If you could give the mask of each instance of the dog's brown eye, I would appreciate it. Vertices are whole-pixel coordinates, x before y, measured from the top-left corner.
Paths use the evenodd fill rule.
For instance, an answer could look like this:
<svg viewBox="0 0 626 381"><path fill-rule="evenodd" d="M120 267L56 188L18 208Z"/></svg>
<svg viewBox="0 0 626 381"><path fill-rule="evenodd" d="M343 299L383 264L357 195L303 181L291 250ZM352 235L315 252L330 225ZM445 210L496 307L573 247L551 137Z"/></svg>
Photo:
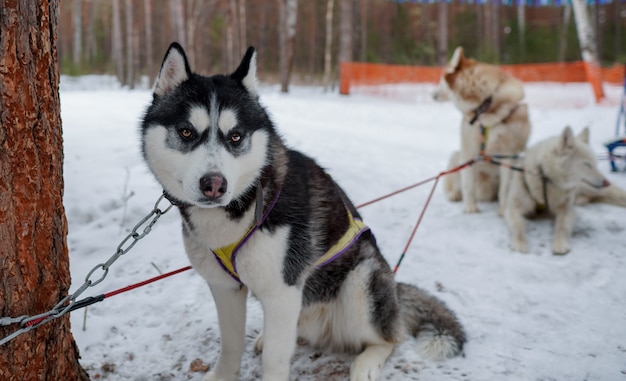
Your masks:
<svg viewBox="0 0 626 381"><path fill-rule="evenodd" d="M179 134L185 139L191 139L193 136L194 135L192 130L188 128L184 128L179 130Z"/></svg>
<svg viewBox="0 0 626 381"><path fill-rule="evenodd" d="M238 143L240 142L242 137L240 133L235 132L230 135L230 141L233 143Z"/></svg>

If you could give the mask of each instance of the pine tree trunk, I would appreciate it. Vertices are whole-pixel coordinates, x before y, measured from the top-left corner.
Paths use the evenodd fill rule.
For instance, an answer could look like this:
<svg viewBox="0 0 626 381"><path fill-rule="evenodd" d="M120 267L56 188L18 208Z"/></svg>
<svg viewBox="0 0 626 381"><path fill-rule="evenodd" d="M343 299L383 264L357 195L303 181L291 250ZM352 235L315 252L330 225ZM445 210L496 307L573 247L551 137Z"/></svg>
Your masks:
<svg viewBox="0 0 626 381"><path fill-rule="evenodd" d="M63 164L62 137L58 88L59 77L57 59L58 0L20 1L0 0L2 15L0 21L0 275L0 316L34 315L47 311L67 294L70 284L69 260L66 242L67 226L62 202L63 190ZM65 315L16 338L0 347L0 380L15 381L86 380L90 379L78 363L79 355L70 331L69 315ZM4 338L19 327L0 327L0 337Z"/></svg>

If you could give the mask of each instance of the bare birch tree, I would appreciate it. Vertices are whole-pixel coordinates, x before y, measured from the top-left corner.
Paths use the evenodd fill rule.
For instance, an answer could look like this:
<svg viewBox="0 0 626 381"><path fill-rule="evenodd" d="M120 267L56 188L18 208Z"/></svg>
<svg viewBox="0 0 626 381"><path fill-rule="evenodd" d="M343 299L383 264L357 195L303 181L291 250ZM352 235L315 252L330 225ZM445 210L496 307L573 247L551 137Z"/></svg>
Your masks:
<svg viewBox="0 0 626 381"><path fill-rule="evenodd" d="M133 18L133 4L132 0L125 0L126 39L126 77L125 82L132 90L135 85L135 46L136 41L135 34L136 31L134 27Z"/></svg>
<svg viewBox="0 0 626 381"><path fill-rule="evenodd" d="M279 42L280 69L281 92L288 92L288 90L293 63L294 44L297 22L297 0L279 0L280 4L280 14L279 18L280 30Z"/></svg>
<svg viewBox="0 0 626 381"><path fill-rule="evenodd" d="M145 46L146 62L145 62L147 74L151 80L152 76L156 74L152 71L154 71L153 44L152 21L153 14L152 7L152 0L144 0L144 18L145 22L144 26L145 40Z"/></svg>
<svg viewBox="0 0 626 381"><path fill-rule="evenodd" d="M184 12L182 0L169 0L171 21L172 23L173 33L177 41L185 48L187 48L185 28Z"/></svg>
<svg viewBox="0 0 626 381"><path fill-rule="evenodd" d="M521 57L525 57L526 33L526 8L525 1L519 1L516 6L516 10L518 29L518 43L520 47Z"/></svg>
<svg viewBox="0 0 626 381"><path fill-rule="evenodd" d="M78 66L81 64L82 56L82 0L74 0L72 4L72 17L73 39L73 51L72 60L74 65Z"/></svg>
<svg viewBox="0 0 626 381"><path fill-rule="evenodd" d="M235 25L237 20L237 0L229 0L226 10L226 32L225 36L226 50L226 64L227 70L232 70L238 57L236 57L239 50L238 45L239 41L238 36L238 29Z"/></svg>
<svg viewBox="0 0 626 381"><path fill-rule="evenodd" d="M246 49L248 45L247 38L247 26L246 13L245 0L239 0L238 7L238 14L239 36L239 46L242 51Z"/></svg>
<svg viewBox="0 0 626 381"><path fill-rule="evenodd" d="M324 60L324 74L323 78L324 90L328 91L331 85L332 55L333 27L333 22L334 0L327 0L327 6L325 19L326 29L325 43Z"/></svg>
<svg viewBox="0 0 626 381"><path fill-rule="evenodd" d="M96 40L95 25L97 18L98 20L98 15L99 5L92 1L89 5L89 14L85 32L85 51L86 59L89 63L93 62L98 52L97 39Z"/></svg>
<svg viewBox="0 0 626 381"><path fill-rule="evenodd" d="M446 64L448 55L448 9L449 7L447 1L440 1L438 4L438 29L437 52L437 63L442 66Z"/></svg>
<svg viewBox="0 0 626 381"><path fill-rule="evenodd" d="M122 84L124 80L123 50L122 40L121 19L121 13L119 0L112 0L112 22L113 26L112 41L112 53L113 61L115 68L115 72L118 79Z"/></svg>
<svg viewBox="0 0 626 381"><path fill-rule="evenodd" d="M605 96L602 88L600 70L600 65L594 30L591 25L585 0L572 0L572 4L574 13L576 28L582 56L585 66L588 80L592 85L597 101Z"/></svg>
<svg viewBox="0 0 626 381"><path fill-rule="evenodd" d="M339 47L338 58L339 62L347 62L353 60L353 51L352 47L353 35L353 0L339 0L340 4Z"/></svg>

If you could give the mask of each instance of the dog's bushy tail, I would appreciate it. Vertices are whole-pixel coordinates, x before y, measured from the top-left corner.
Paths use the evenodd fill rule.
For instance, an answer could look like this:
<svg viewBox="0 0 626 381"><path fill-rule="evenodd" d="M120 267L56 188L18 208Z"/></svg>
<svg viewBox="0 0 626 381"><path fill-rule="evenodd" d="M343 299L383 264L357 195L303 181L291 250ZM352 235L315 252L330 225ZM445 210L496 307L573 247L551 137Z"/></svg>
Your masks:
<svg viewBox="0 0 626 381"><path fill-rule="evenodd" d="M461 353L466 339L464 330L454 313L441 301L424 291L414 286L402 283L397 283L397 294L400 306L401 318L408 333L418 338L418 344L423 355L437 360L455 356Z"/></svg>

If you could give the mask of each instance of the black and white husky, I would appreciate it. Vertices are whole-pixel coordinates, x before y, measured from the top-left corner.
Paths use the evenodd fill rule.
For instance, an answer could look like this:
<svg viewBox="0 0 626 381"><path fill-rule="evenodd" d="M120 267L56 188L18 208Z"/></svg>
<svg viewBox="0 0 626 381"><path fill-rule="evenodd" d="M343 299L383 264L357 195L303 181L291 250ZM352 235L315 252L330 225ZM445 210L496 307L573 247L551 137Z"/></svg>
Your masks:
<svg viewBox="0 0 626 381"><path fill-rule="evenodd" d="M146 113L142 125L143 154L148 165L169 198L181 211L185 248L193 267L208 282L216 304L221 336L221 353L217 363L203 380L237 380L243 351L248 289L260 301L264 315L264 331L254 345L262 351L263 381L288 381L290 361L298 339L318 349L359 352L350 369L350 380L377 380L387 358L406 334L422 334L431 357L444 358L461 353L465 338L464 331L452 312L438 300L413 286L396 283L388 265L378 249L375 239L344 192L313 159L286 147L258 98L255 50L249 47L238 68L230 75L201 76L192 72L182 47L174 42L167 51L155 84L153 100Z"/></svg>

